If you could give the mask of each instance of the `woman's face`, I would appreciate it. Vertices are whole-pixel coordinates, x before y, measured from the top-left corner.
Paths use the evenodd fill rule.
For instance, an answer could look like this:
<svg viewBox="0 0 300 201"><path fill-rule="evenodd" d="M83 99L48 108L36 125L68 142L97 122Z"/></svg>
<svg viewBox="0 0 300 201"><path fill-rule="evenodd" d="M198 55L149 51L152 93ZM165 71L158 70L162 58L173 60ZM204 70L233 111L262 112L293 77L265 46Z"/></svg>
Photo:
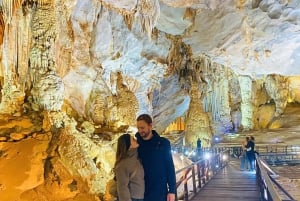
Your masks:
<svg viewBox="0 0 300 201"><path fill-rule="evenodd" d="M136 142L138 141L132 136L131 135L130 148L136 148L140 145Z"/></svg>

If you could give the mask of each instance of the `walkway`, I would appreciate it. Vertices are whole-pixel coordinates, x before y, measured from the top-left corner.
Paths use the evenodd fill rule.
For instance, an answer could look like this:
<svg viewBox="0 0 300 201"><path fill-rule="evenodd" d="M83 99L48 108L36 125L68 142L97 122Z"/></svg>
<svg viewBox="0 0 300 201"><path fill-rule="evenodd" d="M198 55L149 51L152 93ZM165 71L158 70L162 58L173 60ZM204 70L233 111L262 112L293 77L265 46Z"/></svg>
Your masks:
<svg viewBox="0 0 300 201"><path fill-rule="evenodd" d="M240 171L239 166L239 160L232 160L229 164L218 172L201 190L191 201L259 201L260 199L258 186L256 184L256 174L253 172L244 171Z"/></svg>

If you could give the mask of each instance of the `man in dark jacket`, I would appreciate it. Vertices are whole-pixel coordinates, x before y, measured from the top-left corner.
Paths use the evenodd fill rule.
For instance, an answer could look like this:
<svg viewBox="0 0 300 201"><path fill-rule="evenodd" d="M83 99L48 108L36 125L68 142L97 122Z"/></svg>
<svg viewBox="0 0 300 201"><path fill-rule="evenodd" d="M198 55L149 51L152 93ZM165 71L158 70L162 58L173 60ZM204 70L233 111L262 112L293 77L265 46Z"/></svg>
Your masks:
<svg viewBox="0 0 300 201"><path fill-rule="evenodd" d="M141 161L144 168L145 176L145 190L144 201L175 201L176 183L175 169L172 157L171 150L170 142L166 138L160 137L156 131L152 129L152 118L147 114L141 114L137 119L137 123L138 133L136 133L137 140L139 145L138 151L139 157Z"/></svg>
<svg viewBox="0 0 300 201"><path fill-rule="evenodd" d="M251 136L247 143L246 148L246 154L249 161L249 165L250 165L249 169L250 171L254 171L255 169L255 153L254 149L255 147L254 138L251 138Z"/></svg>

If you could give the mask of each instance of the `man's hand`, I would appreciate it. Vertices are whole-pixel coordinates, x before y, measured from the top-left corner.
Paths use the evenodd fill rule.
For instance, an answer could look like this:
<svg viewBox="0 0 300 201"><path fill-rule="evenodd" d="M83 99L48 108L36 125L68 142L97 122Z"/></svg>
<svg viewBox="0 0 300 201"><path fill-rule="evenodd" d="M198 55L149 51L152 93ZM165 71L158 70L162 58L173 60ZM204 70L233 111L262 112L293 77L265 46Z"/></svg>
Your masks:
<svg viewBox="0 0 300 201"><path fill-rule="evenodd" d="M175 194L171 193L168 193L167 197L167 201L175 201Z"/></svg>

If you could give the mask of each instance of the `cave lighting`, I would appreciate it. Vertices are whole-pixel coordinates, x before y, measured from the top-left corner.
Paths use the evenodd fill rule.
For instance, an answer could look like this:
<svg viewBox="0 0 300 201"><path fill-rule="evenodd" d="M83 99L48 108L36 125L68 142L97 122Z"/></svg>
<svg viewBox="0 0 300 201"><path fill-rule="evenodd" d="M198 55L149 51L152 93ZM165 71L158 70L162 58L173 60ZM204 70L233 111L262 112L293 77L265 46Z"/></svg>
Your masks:
<svg viewBox="0 0 300 201"><path fill-rule="evenodd" d="M204 157L205 159L209 159L211 156L212 155L208 152L206 152L205 154L204 152Z"/></svg>
<svg viewBox="0 0 300 201"><path fill-rule="evenodd" d="M172 151L171 149L172 154L176 154L177 152L177 151L172 149Z"/></svg>
<svg viewBox="0 0 300 201"><path fill-rule="evenodd" d="M224 154L222 156L222 160L225 161L228 159L228 155Z"/></svg>

